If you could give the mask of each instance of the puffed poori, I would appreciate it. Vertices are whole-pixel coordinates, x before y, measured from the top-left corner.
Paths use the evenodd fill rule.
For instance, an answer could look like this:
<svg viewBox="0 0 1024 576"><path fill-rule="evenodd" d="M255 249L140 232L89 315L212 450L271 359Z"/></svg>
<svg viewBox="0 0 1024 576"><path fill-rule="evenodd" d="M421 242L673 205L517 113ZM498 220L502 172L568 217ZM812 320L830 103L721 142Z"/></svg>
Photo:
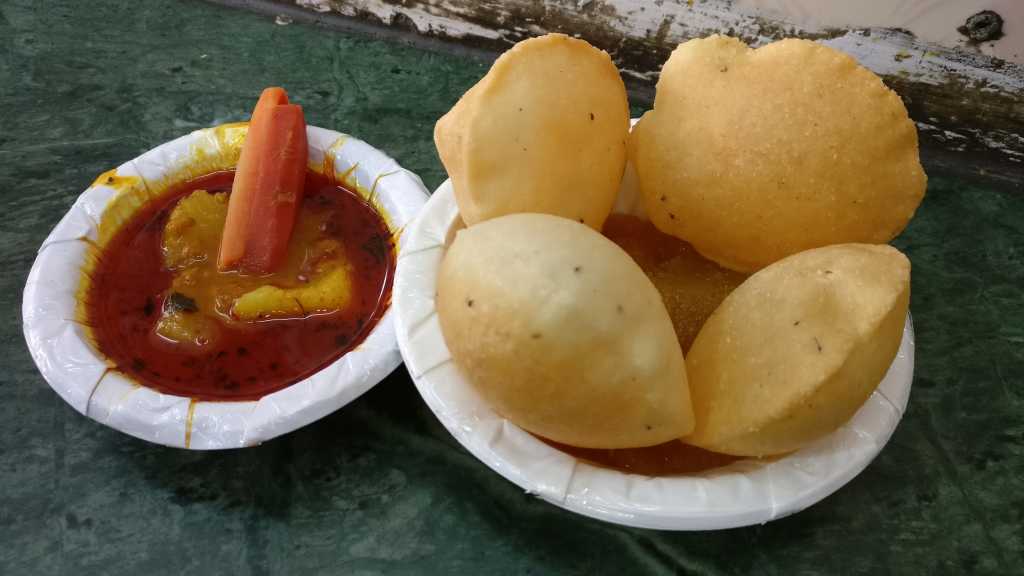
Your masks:
<svg viewBox="0 0 1024 576"><path fill-rule="evenodd" d="M626 140L629 129L629 108L624 84L608 54L583 41L557 33L524 40L500 56L486 75L462 97L454 107L436 123L434 136L438 153L452 181L461 216L468 226L509 213L534 212L553 214L582 222L599 231L613 205L625 167Z"/></svg>
<svg viewBox="0 0 1024 576"><path fill-rule="evenodd" d="M841 426L857 411L883 378L899 349L908 308L910 289L910 262L896 249L886 245L845 244L813 249L785 258L757 272L730 294L702 327L687 355L686 364L697 428L683 441L716 452L745 456L764 456L794 451Z"/></svg>
<svg viewBox="0 0 1024 576"><path fill-rule="evenodd" d="M455 362L495 411L527 430L554 441L586 448L624 448L652 446L686 435L694 425L682 353L660 295L635 262L614 243L587 226L568 219L544 214L515 214L486 221L458 232L439 269L436 304L443 335Z"/></svg>
<svg viewBox="0 0 1024 576"><path fill-rule="evenodd" d="M635 166L649 216L658 229L688 241L705 256L731 269L750 272L806 249L841 243L886 243L903 230L923 198L927 180L919 161L916 129L899 97L849 55L809 40L785 39L753 50L737 39L717 35L685 42L674 51L662 69L653 110L646 113L630 135L629 154Z"/></svg>

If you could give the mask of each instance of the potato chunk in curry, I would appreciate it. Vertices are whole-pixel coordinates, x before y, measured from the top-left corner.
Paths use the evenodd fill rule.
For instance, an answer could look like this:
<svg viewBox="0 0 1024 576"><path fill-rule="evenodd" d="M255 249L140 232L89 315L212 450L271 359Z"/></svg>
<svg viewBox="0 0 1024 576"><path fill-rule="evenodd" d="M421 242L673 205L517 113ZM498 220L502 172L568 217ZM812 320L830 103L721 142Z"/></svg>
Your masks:
<svg viewBox="0 0 1024 576"><path fill-rule="evenodd" d="M216 262L227 211L228 194L196 190L181 200L170 214L164 228L161 247L165 267L174 275L157 328L157 333L169 340L201 347L215 342L217 337L216 317L231 322L241 322L270 319L295 318L343 309L350 303L352 291L351 269L339 239L325 233L331 228L330 214L305 205L301 208L284 265L272 275L248 276L232 272L218 272Z"/></svg>
<svg viewBox="0 0 1024 576"><path fill-rule="evenodd" d="M224 193L211 194L203 190L197 190L181 200L169 216L162 239L162 249L165 266L171 270L180 270L193 265L200 265L217 254L228 207L228 195Z"/></svg>
<svg viewBox="0 0 1024 576"><path fill-rule="evenodd" d="M317 277L306 285L293 288L282 288L275 286L265 285L243 295L234 302L233 313L239 318L245 320L254 320L263 318L300 317L310 312L319 312L340 309L346 305L350 297L347 267L336 267Z"/></svg>

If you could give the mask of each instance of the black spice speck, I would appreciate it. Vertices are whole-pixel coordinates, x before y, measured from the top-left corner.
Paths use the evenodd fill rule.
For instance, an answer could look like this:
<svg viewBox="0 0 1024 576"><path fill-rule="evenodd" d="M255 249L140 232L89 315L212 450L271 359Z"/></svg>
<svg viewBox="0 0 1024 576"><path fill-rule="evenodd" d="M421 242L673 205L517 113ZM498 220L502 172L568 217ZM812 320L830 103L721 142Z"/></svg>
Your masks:
<svg viewBox="0 0 1024 576"><path fill-rule="evenodd" d="M818 352L822 352L823 350L822 344L820 342L817 337L813 337L814 341L816 345Z"/></svg>
<svg viewBox="0 0 1024 576"><path fill-rule="evenodd" d="M591 112L589 115L589 117L591 121L595 120L595 116L594 113Z"/></svg>
<svg viewBox="0 0 1024 576"><path fill-rule="evenodd" d="M467 298L466 301L467 308L468 307L472 308L474 304L474 300L470 298Z"/></svg>
<svg viewBox="0 0 1024 576"><path fill-rule="evenodd" d="M382 235L376 234L367 239L362 245L362 249L369 254L379 263L385 261L390 245Z"/></svg>
<svg viewBox="0 0 1024 576"><path fill-rule="evenodd" d="M579 273L582 271L582 267L577 265L573 269L574 273Z"/></svg>

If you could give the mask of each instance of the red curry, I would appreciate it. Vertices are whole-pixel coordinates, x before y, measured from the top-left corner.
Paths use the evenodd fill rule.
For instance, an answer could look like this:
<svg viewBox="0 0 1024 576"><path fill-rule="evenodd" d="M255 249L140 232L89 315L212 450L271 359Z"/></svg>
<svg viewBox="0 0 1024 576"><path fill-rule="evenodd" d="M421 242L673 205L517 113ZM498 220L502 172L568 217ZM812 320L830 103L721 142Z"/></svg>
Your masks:
<svg viewBox="0 0 1024 576"><path fill-rule="evenodd" d="M239 322L223 321L217 344L199 352L181 348L157 335L154 328L168 295L172 279L161 258L161 240L167 218L178 202L194 191L230 192L235 172L219 172L184 183L138 211L103 248L93 271L86 302L87 319L99 350L125 375L158 391L205 400L254 400L312 375L358 345L374 327L389 305L395 261L392 233L377 211L357 194L316 173L306 171L304 204L314 210L329 212L323 231L340 239L352 270L352 303L341 310L297 318Z"/></svg>

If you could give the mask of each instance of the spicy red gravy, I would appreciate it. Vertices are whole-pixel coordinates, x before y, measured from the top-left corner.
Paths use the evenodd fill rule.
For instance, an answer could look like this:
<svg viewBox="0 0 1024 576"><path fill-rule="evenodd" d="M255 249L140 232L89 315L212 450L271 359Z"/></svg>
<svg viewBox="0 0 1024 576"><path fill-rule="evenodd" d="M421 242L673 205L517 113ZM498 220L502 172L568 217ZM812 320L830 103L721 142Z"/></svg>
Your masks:
<svg viewBox="0 0 1024 576"><path fill-rule="evenodd" d="M99 350L127 377L159 391L204 400L247 400L259 398L312 375L358 345L364 339L389 306L395 263L395 247L390 229L377 211L360 196L320 174L306 171L304 202L318 210L331 210L329 232L340 239L352 269L352 304L337 312L310 315L303 318L266 320L254 322L222 322L222 337L207 351L184 350L157 335L154 329L173 280L161 257L161 240L167 218L178 202L195 190L230 193L234 172L219 172L186 182L139 210L99 252L86 295L86 319Z"/></svg>

